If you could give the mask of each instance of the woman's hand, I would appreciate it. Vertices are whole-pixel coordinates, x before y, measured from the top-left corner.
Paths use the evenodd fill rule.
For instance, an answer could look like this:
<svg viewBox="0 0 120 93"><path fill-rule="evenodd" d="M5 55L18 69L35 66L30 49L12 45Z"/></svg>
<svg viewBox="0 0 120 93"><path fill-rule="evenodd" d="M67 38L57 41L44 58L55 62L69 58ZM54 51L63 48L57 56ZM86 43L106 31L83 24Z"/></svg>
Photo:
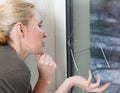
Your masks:
<svg viewBox="0 0 120 93"><path fill-rule="evenodd" d="M48 55L44 53L45 54L35 56L37 57L37 62L38 70L40 75L40 79L48 82L49 84L54 74L56 67L56 65L52 58Z"/></svg>
<svg viewBox="0 0 120 93"><path fill-rule="evenodd" d="M69 78L73 81L71 81L72 83L71 82L72 86L76 86L81 88L87 91L88 92L96 92L100 93L106 89L110 86L110 83L107 83L101 87L100 86L100 76L98 73L97 78L97 82L95 83L91 83L92 77L92 75L90 71L89 72L89 77L87 81L85 78L84 78L80 76L73 76Z"/></svg>

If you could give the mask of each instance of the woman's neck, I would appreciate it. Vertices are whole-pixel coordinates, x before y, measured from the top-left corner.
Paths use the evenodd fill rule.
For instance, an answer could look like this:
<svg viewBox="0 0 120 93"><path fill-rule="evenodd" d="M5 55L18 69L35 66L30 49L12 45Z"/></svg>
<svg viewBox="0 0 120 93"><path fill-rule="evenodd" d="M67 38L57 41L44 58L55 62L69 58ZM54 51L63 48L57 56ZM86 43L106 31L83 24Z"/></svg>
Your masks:
<svg viewBox="0 0 120 93"><path fill-rule="evenodd" d="M14 50L17 54L22 60L24 60L31 54L24 48L23 48L21 44L17 44L15 43L9 42L9 44Z"/></svg>

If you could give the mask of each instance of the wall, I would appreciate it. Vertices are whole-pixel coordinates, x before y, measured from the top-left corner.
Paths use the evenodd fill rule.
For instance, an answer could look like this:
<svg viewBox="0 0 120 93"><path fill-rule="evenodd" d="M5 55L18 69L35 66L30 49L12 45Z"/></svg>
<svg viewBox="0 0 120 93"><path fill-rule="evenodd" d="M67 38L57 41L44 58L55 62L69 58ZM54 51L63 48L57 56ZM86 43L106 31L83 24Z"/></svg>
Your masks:
<svg viewBox="0 0 120 93"><path fill-rule="evenodd" d="M58 87L64 80L67 76L67 68L66 64L67 66L66 57L66 6L65 8L66 3L65 0L55 0L55 4L54 2L55 6L55 41L56 39L55 43L56 49L55 55L56 54L57 69L56 78L56 87Z"/></svg>

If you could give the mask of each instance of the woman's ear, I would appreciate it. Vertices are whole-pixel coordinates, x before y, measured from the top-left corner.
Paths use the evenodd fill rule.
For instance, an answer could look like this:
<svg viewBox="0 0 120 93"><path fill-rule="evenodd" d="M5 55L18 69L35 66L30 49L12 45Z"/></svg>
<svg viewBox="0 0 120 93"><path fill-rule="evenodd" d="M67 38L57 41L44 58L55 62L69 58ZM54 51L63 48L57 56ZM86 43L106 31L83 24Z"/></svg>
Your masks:
<svg viewBox="0 0 120 93"><path fill-rule="evenodd" d="M24 38L25 31L24 26L22 23L19 22L15 24L15 26L17 34L20 38Z"/></svg>

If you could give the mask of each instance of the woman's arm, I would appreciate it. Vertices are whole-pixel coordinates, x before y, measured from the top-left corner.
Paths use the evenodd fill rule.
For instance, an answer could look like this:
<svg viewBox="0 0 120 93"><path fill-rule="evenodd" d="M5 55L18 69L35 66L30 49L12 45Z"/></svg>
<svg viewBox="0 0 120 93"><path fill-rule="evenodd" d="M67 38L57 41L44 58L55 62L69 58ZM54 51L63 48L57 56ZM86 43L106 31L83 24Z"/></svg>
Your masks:
<svg viewBox="0 0 120 93"><path fill-rule="evenodd" d="M37 83L32 93L46 93L47 89L48 89L49 83L47 81L40 79L38 79Z"/></svg>
<svg viewBox="0 0 120 93"><path fill-rule="evenodd" d="M39 75L38 81L33 91L33 93L46 93L46 92L51 81L53 76L54 76L55 68L56 70L56 65L54 61L53 61L51 57L44 53L43 55L37 55L37 59ZM89 92L101 92L105 90L105 89L109 87L110 83L105 84L105 85L100 88L99 85L100 87L100 77L101 76L97 75L97 82L95 83L91 83L92 76L90 70L89 72L89 77L87 81L85 78L84 78L80 76L73 76L66 79L55 92L56 93L68 93L70 89L74 86L76 86L85 90Z"/></svg>
<svg viewBox="0 0 120 93"><path fill-rule="evenodd" d="M56 91L55 93L68 93L70 89L74 86L76 86L85 90L89 92L99 92L100 93L106 89L110 86L110 83L105 84L105 85L100 88L99 85L100 87L100 77L101 76L97 75L97 82L95 83L91 83L92 76L90 70L89 72L89 77L87 81L85 78L84 78L80 76L74 76L70 77L64 81L61 85Z"/></svg>
<svg viewBox="0 0 120 93"><path fill-rule="evenodd" d="M56 70L56 65L52 58L46 54L45 53L41 55L37 55L37 64L39 73L39 77L36 85L33 91L33 93L46 93L46 92L51 81L53 76L54 76L55 68Z"/></svg>

